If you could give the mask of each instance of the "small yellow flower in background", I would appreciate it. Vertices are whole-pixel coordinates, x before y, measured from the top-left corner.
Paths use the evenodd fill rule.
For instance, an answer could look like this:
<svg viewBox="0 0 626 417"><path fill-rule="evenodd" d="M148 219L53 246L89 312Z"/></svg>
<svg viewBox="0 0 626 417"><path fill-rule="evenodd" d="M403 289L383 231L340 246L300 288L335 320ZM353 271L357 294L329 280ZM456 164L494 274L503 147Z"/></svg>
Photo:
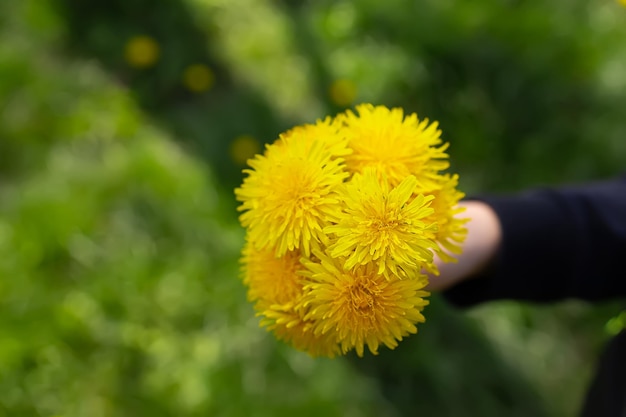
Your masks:
<svg viewBox="0 0 626 417"><path fill-rule="evenodd" d="M337 238L327 248L333 258L341 257L346 259L343 267L349 270L359 265L377 265L377 273L387 277L391 274L397 276L409 274L433 262L434 237L437 230L437 223L423 223L424 218L434 213L433 209L429 207L432 196L426 197L422 195L412 198L417 186L417 179L412 175L407 177L396 187L391 190L386 180L379 180L374 170L368 168L363 174L357 173L340 193L344 206L340 218L336 219L336 224L326 227L324 232Z"/></svg>
<svg viewBox="0 0 626 417"><path fill-rule="evenodd" d="M453 262L467 233L457 204L464 194L457 189L458 175L444 172L449 167L448 156L436 123L418 119L414 113L405 117L403 110L363 104L350 111L290 129L248 162L250 168L244 170L246 177L234 194L239 202L240 222L246 229L246 245L242 251L243 280L263 326L281 340L312 355L333 357L354 350L362 357L366 347L375 355L382 344L393 350L404 337L417 332L417 324L425 321L423 314L429 293L424 290L429 278L423 271L438 273L433 260L436 253L444 262Z"/></svg>
<svg viewBox="0 0 626 417"><path fill-rule="evenodd" d="M251 158L255 155L260 152L261 148L259 141L255 138L249 135L240 135L232 141L229 149L231 158L236 164L241 165L245 165L246 161Z"/></svg>
<svg viewBox="0 0 626 417"><path fill-rule="evenodd" d="M130 38L126 43L124 56L129 65L136 68L147 68L153 66L158 61L160 54L160 48L157 42L151 37L145 35L141 35Z"/></svg>
<svg viewBox="0 0 626 417"><path fill-rule="evenodd" d="M621 5L625 7L626 7L626 0L618 0Z"/></svg>
<svg viewBox="0 0 626 417"><path fill-rule="evenodd" d="M421 187L436 188L436 177L439 172L449 167L448 156L445 152L447 145L442 143L437 123L429 124L428 119L420 120L415 113L405 118L402 108L389 109L383 106L374 106L370 104L356 105L357 115L349 110L344 114L339 116L345 125L344 133L348 140L353 153L346 158L346 163L350 171L361 172L366 168L370 167L387 176L392 186L396 186L409 175L415 175Z"/></svg>
<svg viewBox="0 0 626 417"><path fill-rule="evenodd" d="M356 97L357 92L357 88L355 83L350 80L346 79L340 79L335 81L330 85L329 90L329 96L331 100L335 105L340 106L347 106L353 103Z"/></svg>
<svg viewBox="0 0 626 417"><path fill-rule="evenodd" d="M209 90L213 85L215 81L215 77L213 71L205 65L199 64L195 64L186 68L183 73L183 83L191 92L200 93Z"/></svg>

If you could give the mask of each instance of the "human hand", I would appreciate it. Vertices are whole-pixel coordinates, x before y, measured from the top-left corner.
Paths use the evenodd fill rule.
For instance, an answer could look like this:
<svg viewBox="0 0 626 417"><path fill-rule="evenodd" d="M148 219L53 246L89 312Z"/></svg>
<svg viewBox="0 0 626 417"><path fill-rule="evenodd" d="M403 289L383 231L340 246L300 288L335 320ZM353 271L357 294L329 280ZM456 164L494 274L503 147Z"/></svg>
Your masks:
<svg viewBox="0 0 626 417"><path fill-rule="evenodd" d="M482 202L474 201L469 201L458 204L466 209L461 215L470 219L466 224L467 230L467 237L462 245L463 253L457 256L457 263L444 263L435 255L435 262L440 272L439 276L430 275L430 282L426 289L430 291L442 291L466 279L474 276L488 266L499 248L501 240L501 226L497 216L490 206Z"/></svg>

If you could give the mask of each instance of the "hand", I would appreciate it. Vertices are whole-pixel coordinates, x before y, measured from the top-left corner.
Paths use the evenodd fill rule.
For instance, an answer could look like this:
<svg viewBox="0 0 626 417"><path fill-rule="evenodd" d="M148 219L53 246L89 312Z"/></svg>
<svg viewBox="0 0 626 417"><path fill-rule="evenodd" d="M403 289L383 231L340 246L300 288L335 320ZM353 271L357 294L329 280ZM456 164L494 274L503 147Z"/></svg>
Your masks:
<svg viewBox="0 0 626 417"><path fill-rule="evenodd" d="M501 228L499 220L496 214L489 205L476 201L460 202L459 205L467 209L459 215L470 219L466 226L468 231L467 236L462 246L463 250L462 254L457 256L458 263L444 263L435 255L435 262L440 272L439 276L431 276L429 284L426 289L430 291L439 291L444 290L456 284L481 272L492 260L500 246L501 238Z"/></svg>

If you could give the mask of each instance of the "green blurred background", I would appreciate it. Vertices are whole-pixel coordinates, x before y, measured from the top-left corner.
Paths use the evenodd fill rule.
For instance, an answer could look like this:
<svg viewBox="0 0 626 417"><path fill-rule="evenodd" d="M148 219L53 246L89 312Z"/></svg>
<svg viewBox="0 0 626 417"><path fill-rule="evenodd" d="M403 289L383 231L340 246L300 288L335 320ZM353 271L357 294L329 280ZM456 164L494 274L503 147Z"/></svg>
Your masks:
<svg viewBox="0 0 626 417"><path fill-rule="evenodd" d="M460 313L435 296L419 334L401 343L399 349L364 358L313 359L286 346L261 329L239 279L238 255L244 235L237 222L232 189L240 183L244 160L289 127L335 113L362 101L400 107L440 122L464 192L505 192L532 186L601 178L619 173L626 160L626 8L612 0L420 0L303 1L238 0L0 0L0 416L153 416L572 416L577 412L602 345L626 322L618 304L591 305L570 301L544 307L502 301Z"/></svg>

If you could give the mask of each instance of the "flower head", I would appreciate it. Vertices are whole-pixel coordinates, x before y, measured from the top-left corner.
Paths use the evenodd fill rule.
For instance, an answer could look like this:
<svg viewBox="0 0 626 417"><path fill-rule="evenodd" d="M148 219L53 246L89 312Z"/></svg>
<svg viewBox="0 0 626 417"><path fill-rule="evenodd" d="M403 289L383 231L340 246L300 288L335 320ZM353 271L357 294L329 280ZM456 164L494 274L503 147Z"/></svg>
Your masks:
<svg viewBox="0 0 626 417"><path fill-rule="evenodd" d="M278 340L282 340L290 344L295 348L305 352L314 357L323 356L332 358L341 353L340 346L335 335L331 333L321 334L314 332L314 321L305 318L306 312L304 308L291 305L275 305L264 312L264 319L262 319L260 325L266 327L268 331L272 331Z"/></svg>
<svg viewBox="0 0 626 417"><path fill-rule="evenodd" d="M236 198L243 203L237 209L244 212L240 217L241 224L249 229L249 239L256 248L273 248L278 257L291 250L302 249L307 256L311 247L327 240L323 230L331 217L336 217L341 208L336 195L336 189L348 176L341 155L347 153L346 149L341 147L341 137L325 124L321 122L316 125L309 125L293 130L282 136L276 143L267 146L265 155L258 155L248 163L252 168L243 171L248 174L241 187L235 190Z"/></svg>
<svg viewBox="0 0 626 417"><path fill-rule="evenodd" d="M323 230L335 238L328 247L328 253L334 258L345 257L344 269L350 269L360 265L375 264L377 273L385 275L406 276L432 262L433 256L431 249L436 247L435 240L436 224L424 222L425 217L434 214L429 202L434 198L421 195L412 197L417 185L417 179L413 176L407 176L393 190L384 177L381 181L374 170L366 169L363 174L356 174L340 191L343 209L335 224L327 227Z"/></svg>
<svg viewBox="0 0 626 417"><path fill-rule="evenodd" d="M248 300L259 302L259 307L266 307L276 304L283 304L297 302L302 293L302 279L297 272L303 268L300 262L300 251L289 252L277 258L272 250L264 249L258 250L247 241L242 252L242 261L243 281L248 287Z"/></svg>
<svg viewBox="0 0 626 417"><path fill-rule="evenodd" d="M304 304L309 310L305 318L312 321L314 334L319 335L333 335L341 347L343 354L354 348L359 356L363 356L365 344L374 355L381 344L393 349L402 338L417 331L416 323L425 321L421 311L429 302L423 298L430 294L423 289L427 282L425 278L408 279L386 278L378 273L375 267L371 264L360 266L352 270L345 270L338 259L331 258L321 253L315 253L321 262L302 260L306 270L302 274L307 277L309 283L305 285L306 294Z"/></svg>
<svg viewBox="0 0 626 417"><path fill-rule="evenodd" d="M329 152L334 157L344 157L353 152L348 146L348 141L341 131L341 124L335 119L327 117L325 119L319 120L314 124L306 124L299 126L293 128L280 135L281 139L288 141L293 139L295 141L301 142L310 147L315 143L319 142L325 150ZM279 139L275 144L279 145L282 143Z"/></svg>
<svg viewBox="0 0 626 417"><path fill-rule="evenodd" d="M338 118L344 123L343 133L348 139L353 153L346 157L346 163L350 172L363 172L367 167L375 168L381 174L385 174L392 186L396 186L409 175L415 175L421 186L429 186L438 172L447 169L449 165L446 152L447 144L443 145L437 123L429 124L428 119L420 120L415 113L405 117L402 109L396 108L392 109L382 106L374 106L369 103L356 106L358 115L349 110Z"/></svg>
<svg viewBox="0 0 626 417"><path fill-rule="evenodd" d="M258 250L247 243L243 250L242 265L244 283L248 286L248 299L253 302L258 315L262 316L260 325L273 332L277 338L292 344L297 349L306 351L313 356L323 356L334 357L339 351L336 340L329 335L315 335L312 329L312 323L304 319L305 309L301 306L303 298L303 278L298 272L304 269L300 261L300 251L288 252L283 257L276 257L271 249Z"/></svg>

